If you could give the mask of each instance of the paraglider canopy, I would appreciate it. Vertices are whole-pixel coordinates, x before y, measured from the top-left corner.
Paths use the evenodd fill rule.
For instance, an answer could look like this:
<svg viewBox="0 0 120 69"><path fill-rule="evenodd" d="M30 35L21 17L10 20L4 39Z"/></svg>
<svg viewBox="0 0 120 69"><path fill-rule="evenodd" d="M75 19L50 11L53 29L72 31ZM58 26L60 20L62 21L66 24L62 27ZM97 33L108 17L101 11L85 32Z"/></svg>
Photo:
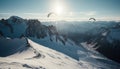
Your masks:
<svg viewBox="0 0 120 69"><path fill-rule="evenodd" d="M96 20L95 18L89 18L89 20L97 21Z"/></svg>
<svg viewBox="0 0 120 69"><path fill-rule="evenodd" d="M51 15L56 15L56 13L52 12L48 13L47 15L48 19Z"/></svg>

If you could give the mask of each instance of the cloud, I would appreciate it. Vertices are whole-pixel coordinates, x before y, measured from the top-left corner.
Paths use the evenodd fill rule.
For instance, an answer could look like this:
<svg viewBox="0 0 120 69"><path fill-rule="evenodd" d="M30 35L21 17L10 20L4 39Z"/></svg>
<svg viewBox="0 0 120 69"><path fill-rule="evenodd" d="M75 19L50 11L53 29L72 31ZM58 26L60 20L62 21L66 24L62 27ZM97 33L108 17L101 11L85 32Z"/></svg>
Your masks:
<svg viewBox="0 0 120 69"><path fill-rule="evenodd" d="M0 13L0 15L7 15L11 13L9 13Z"/></svg>
<svg viewBox="0 0 120 69"><path fill-rule="evenodd" d="M120 17L118 16L119 17L109 16L105 16L103 17L99 17L98 20L103 21L120 21Z"/></svg>
<svg viewBox="0 0 120 69"><path fill-rule="evenodd" d="M96 15L96 12L94 11L89 11L87 12L79 12L81 15L90 16Z"/></svg>
<svg viewBox="0 0 120 69"><path fill-rule="evenodd" d="M31 15L40 16L47 15L47 13L22 13L26 15Z"/></svg>
<svg viewBox="0 0 120 69"><path fill-rule="evenodd" d="M70 17L68 16L72 17L70 16L76 16L76 17L80 16L84 17L89 16L93 16L97 15L97 12L95 11L90 11L86 12L80 11L82 12L69 12L64 15Z"/></svg>
<svg viewBox="0 0 120 69"><path fill-rule="evenodd" d="M89 11L91 12L86 12L85 15L90 16L96 15L96 12L94 11Z"/></svg>

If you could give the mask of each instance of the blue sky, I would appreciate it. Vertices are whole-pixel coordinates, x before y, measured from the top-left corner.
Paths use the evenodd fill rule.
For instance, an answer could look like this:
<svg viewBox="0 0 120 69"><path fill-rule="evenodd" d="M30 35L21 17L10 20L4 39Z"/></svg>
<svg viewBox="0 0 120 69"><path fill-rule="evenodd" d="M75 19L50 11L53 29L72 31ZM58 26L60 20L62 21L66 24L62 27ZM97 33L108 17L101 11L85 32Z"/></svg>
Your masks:
<svg viewBox="0 0 120 69"><path fill-rule="evenodd" d="M56 17L63 20L85 20L91 17L94 17L100 20L119 20L120 18L120 0L0 0L0 18L8 18L10 16L15 15L25 18L36 18L41 20L45 20L47 19L46 16L49 12L52 12L57 10L58 11L62 11L59 16ZM60 9L63 8L61 9L63 10L56 9L56 7L59 3Z"/></svg>

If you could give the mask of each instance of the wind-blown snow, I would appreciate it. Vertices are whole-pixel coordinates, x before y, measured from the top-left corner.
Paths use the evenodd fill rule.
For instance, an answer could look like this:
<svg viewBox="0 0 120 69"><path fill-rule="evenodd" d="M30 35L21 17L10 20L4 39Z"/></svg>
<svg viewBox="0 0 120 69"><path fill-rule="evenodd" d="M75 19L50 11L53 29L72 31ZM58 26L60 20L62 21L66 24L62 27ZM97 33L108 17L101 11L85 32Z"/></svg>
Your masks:
<svg viewBox="0 0 120 69"><path fill-rule="evenodd" d="M71 69L77 69L81 68L81 67L76 60L73 59L61 53L51 49L45 47L34 42L30 40L29 39L30 47L27 47L26 44L23 44L22 47L19 43L18 48L19 49L15 49L11 51L10 52L14 51L15 53L11 55L6 57L0 57L0 68L3 69L25 69L29 68L36 69L68 69L66 68ZM8 40L8 44L13 45L18 43L20 42L13 43L9 43L9 42ZM16 42L13 40L13 41L11 40L12 42ZM15 50L19 50L17 51L15 52ZM1 38L0 41L2 41ZM22 40L23 39L19 40L22 41Z"/></svg>
<svg viewBox="0 0 120 69"><path fill-rule="evenodd" d="M86 50L81 46L81 47L74 44L76 43L72 42L74 41L68 40L65 45L60 42L61 41L56 42L54 38L54 41L51 42L49 39L49 37L43 38L45 39L40 39L29 37L30 39L38 43L50 48L56 50L65 54L75 59L79 60L80 55L77 54L78 49L79 50L84 51Z"/></svg>

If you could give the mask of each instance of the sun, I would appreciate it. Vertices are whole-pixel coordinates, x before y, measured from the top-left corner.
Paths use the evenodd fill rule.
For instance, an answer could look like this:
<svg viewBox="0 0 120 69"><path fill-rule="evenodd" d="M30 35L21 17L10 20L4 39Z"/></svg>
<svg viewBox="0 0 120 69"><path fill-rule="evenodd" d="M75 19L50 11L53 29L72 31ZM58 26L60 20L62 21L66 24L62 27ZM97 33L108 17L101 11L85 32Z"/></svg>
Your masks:
<svg viewBox="0 0 120 69"><path fill-rule="evenodd" d="M55 9L55 13L58 15L62 15L63 13L63 6L59 5L56 5Z"/></svg>

